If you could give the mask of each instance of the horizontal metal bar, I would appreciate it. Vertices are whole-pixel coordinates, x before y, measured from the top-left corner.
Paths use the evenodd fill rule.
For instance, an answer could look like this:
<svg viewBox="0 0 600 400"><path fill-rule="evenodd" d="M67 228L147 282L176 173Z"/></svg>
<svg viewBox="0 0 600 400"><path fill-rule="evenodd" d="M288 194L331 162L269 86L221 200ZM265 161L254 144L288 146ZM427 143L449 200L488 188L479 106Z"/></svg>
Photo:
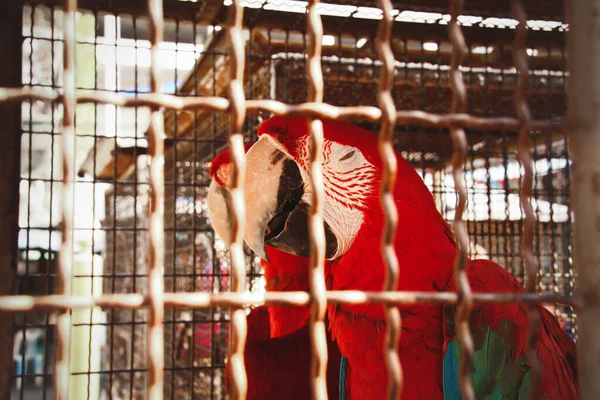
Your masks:
<svg viewBox="0 0 600 400"><path fill-rule="evenodd" d="M147 319L137 318L135 320L115 321L92 323L73 323L72 327L109 327L126 326L130 328L134 326L139 327L148 323ZM198 319L194 320L182 319L165 319L163 321L163 326L168 326L185 324L201 326L204 327L212 324L229 323L231 319ZM16 324L15 327L19 330L36 329L52 329L45 324L41 323L42 324L29 324L25 325L21 324Z"/></svg>
<svg viewBox="0 0 600 400"><path fill-rule="evenodd" d="M269 305L296 306L305 306L310 304L309 293L300 291L289 292L245 293L222 292L217 294L188 292L164 293L164 307L205 308L216 306L231 307ZM89 308L96 306L104 308L135 309L144 307L148 304L147 298L140 294L109 294L97 297L68 296L60 295L34 296L0 296L0 311L21 312L37 309L52 309L56 310ZM458 295L454 292L417 292L405 291L367 292L349 290L345 291L326 291L327 304L372 304L395 305L430 304L444 304L453 305L458 304ZM571 306L577 309L582 305L579 297L554 294L534 294L524 293L473 293L474 304L508 304L512 303L535 304L561 304Z"/></svg>
<svg viewBox="0 0 600 400"><path fill-rule="evenodd" d="M77 372L72 372L71 376L109 375L139 373L146 373L148 369L142 368L117 368L108 370ZM224 369L226 365L213 363L212 365L203 365L197 366L191 365L175 367L164 367L163 372L187 372L189 373L197 371L209 371L215 369ZM22 373L15 376L12 378L27 378L42 377L49 378L55 375L51 373L31 373Z"/></svg>
<svg viewBox="0 0 600 400"><path fill-rule="evenodd" d="M230 111L230 102L224 97L208 97L178 96L166 94L145 93L133 98L126 97L120 94L87 90L77 92L77 103L96 103L109 104L121 107L163 107L175 110L207 109L213 111L226 112ZM309 118L334 119L346 121L366 121L379 122L381 118L381 111L378 107L366 106L359 106L337 107L325 103L309 102L293 105L273 100L264 100L246 100L247 113L268 112L281 116L301 116ZM517 118L509 117L478 117L465 113L439 114L415 110L398 110L397 115L397 125L414 125L447 128L454 127L478 130L501 131L518 131L521 127L521 123ZM59 101L63 98L59 91L40 88L0 88L0 102L30 100ZM566 131L566 124L563 120L551 121L538 120L531 122L531 130L536 131Z"/></svg>
<svg viewBox="0 0 600 400"><path fill-rule="evenodd" d="M185 97L159 93L140 93L135 97L127 97L121 94L96 90L77 90L77 103L96 103L109 104L121 107L138 107L142 106L155 107L164 107L169 109L180 110L198 108L212 109L216 111L227 111L229 107L229 100L219 97L199 97L185 96ZM54 101L61 101L63 97L60 91L45 88L33 87L24 87L22 88L0 88L0 101L16 101L31 100Z"/></svg>
<svg viewBox="0 0 600 400"><path fill-rule="evenodd" d="M15 295L17 296L0 296L0 311L31 311L35 309L40 310L47 309L62 310L70 308L75 309L88 308L96 306L107 308L118 308L133 309L140 308L146 305L146 300L144 296L140 294L112 294L99 297L92 297L57 295L33 296Z"/></svg>

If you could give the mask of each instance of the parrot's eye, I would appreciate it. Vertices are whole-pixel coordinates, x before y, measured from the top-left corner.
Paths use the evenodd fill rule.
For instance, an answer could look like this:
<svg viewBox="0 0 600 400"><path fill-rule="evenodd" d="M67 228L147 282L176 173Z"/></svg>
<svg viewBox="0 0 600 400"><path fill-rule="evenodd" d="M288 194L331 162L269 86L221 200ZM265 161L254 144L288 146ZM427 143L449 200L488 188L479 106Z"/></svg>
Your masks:
<svg viewBox="0 0 600 400"><path fill-rule="evenodd" d="M342 157L339 161L344 161L348 160L355 154L355 150L352 150Z"/></svg>

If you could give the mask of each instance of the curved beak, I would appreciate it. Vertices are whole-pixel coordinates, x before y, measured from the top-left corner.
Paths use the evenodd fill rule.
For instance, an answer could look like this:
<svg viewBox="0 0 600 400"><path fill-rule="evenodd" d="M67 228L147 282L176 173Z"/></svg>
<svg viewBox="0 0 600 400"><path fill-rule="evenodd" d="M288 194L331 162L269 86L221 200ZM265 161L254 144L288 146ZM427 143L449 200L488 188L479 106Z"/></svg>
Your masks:
<svg viewBox="0 0 600 400"><path fill-rule="evenodd" d="M266 137L263 137L249 149L246 155L245 195L246 213L246 223L243 237L249 247L261 258L268 261L268 257L265 248L265 242L276 243L276 237L281 235L286 228L287 218L298 204L304 192L302 179L298 168L293 160L280 150ZM208 192L208 214L214 230L223 240L227 245L231 245L231 201L229 191L213 179L210 184ZM291 226L288 225L288 235Z"/></svg>
<svg viewBox="0 0 600 400"><path fill-rule="evenodd" d="M268 135L264 135L246 154L245 194L247 217L244 238L249 247L263 259L268 260L264 244L299 255L305 252L301 243L306 241L296 235L302 236L302 219L306 219L306 215L302 218L302 197L304 193L304 184L299 170L296 164L289 156L279 149L275 145Z"/></svg>
<svg viewBox="0 0 600 400"><path fill-rule="evenodd" d="M305 192L306 185L299 168L295 161L277 146L275 139L265 134L260 139L246 154L245 196L247 217L244 238L249 247L262 258L268 261L265 245L299 256L309 257L308 217L310 208L309 197ZM332 256L337 251L337 241L329 226L325 223L326 245L326 256Z"/></svg>

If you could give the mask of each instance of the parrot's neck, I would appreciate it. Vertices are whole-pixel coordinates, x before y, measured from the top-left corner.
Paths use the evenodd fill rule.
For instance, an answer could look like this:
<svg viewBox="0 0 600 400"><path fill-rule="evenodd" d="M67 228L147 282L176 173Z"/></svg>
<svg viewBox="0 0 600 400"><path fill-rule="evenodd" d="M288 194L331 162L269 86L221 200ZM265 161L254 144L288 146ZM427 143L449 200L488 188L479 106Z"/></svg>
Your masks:
<svg viewBox="0 0 600 400"><path fill-rule="evenodd" d="M412 290L425 291L442 290L447 284L453 273L453 263L456 253L456 248L446 235L446 230L443 224L430 218L412 219L399 220L395 241L395 251L398 259L400 274L397 290ZM335 281L339 275L345 276L351 285L343 289L364 290L381 290L385 274L385 266L380 252L382 228L372 228L356 237L355 247L339 260L335 273Z"/></svg>
<svg viewBox="0 0 600 400"><path fill-rule="evenodd" d="M398 211L398 223L394 245L399 265L398 290L432 292L445 290L453 275L453 262L456 255L456 247L449 227L437 211L429 193L420 194L404 184L403 189L415 197L396 196L396 204ZM361 304L357 305L334 305L328 307L332 335L348 363L349 397L354 398L385 398L386 376L382 355L385 330L385 317L383 309L380 305ZM380 250L383 230L383 213L379 207L379 212L366 219L349 251L326 268L328 290L349 290L380 291L383 286L386 270ZM399 344L401 351L417 349L422 347L411 347L416 343L430 350L418 355L420 362L411 364L413 368L429 369L431 376L435 376L436 366L441 365L443 340L442 327L442 310L440 305L424 304L401 306L403 337ZM434 396L437 386L432 386L424 398L440 398ZM367 347L363 341L365 337L371 338Z"/></svg>
<svg viewBox="0 0 600 400"><path fill-rule="evenodd" d="M292 255L267 246L266 249L270 262L260 261L265 273L266 287L267 291L308 291L308 258ZM300 329L307 325L310 317L310 307L305 307L268 306L271 329L271 337L278 337L287 335Z"/></svg>
<svg viewBox="0 0 600 400"><path fill-rule="evenodd" d="M446 287L453 274L453 264L456 253L455 241L449 226L437 210L432 196L422 180L410 166L399 164L400 172L404 175L396 181L394 196L398 214L398 224L395 236L395 250L398 258L400 273L397 290L430 291L439 291ZM359 290L378 291L382 289L386 269L380 252L384 223L384 214L378 199L374 199L369 213L365 215L363 224L349 251L333 263L329 269L330 289L337 290Z"/></svg>

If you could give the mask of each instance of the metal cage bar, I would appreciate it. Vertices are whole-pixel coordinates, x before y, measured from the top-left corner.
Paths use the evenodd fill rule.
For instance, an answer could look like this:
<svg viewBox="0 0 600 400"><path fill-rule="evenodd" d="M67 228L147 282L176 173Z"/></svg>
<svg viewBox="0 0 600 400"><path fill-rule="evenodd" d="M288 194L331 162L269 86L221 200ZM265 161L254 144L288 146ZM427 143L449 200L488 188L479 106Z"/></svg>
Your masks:
<svg viewBox="0 0 600 400"><path fill-rule="evenodd" d="M75 20L77 9L77 0L64 0L64 31L65 41L63 51L63 88L64 92L62 100L63 108L62 135L62 171L63 175L61 215L62 219L61 240L61 246L58 258L58 277L56 287L56 292L67 296L71 295L73 258L73 230L75 162L75 123L76 101L75 60ZM71 320L70 311L65 309L61 311L57 318L56 325L57 332L55 389L57 400L66 400L68 396L70 371L69 361L70 347Z"/></svg>
<svg viewBox="0 0 600 400"><path fill-rule="evenodd" d="M377 3L383 12L383 17L380 23L376 41L378 55L383 64L378 89L378 101L382 116L379 138L379 150L383 163L383 176L380 194L385 219L381 247L381 251L386 269L383 290L392 291L397 288L399 276L399 262L395 250L395 244L394 240L398 222L398 213L393 194L397 171L397 161L392 143L392 139L397 116L392 94L394 71L394 56L391 49L392 17L393 6L389 0L382 0ZM397 399L402 390L403 380L401 363L397 352L401 331L401 316L398 308L392 305L385 305L384 309L386 320L386 331L384 343L384 358L388 373L388 400Z"/></svg>
<svg viewBox="0 0 600 400"><path fill-rule="evenodd" d="M600 381L598 377L600 354L600 341L598 341L598 326L600 326L600 302L599 298L600 272L598 265L600 258L600 212L598 206L598 200L600 193L600 164L597 159L600 152L600 117L597 111L597 105L600 100L600 53L594 50L598 40L600 29L600 0L581 0L575 2L565 1L566 14L570 27L567 38L567 44L569 51L568 69L570 76L567 92L568 98L567 114L570 125L569 143L574 163L571 185L572 206L575 218L573 243L575 263L578 275L577 288L582 301L582 309L577 321L580 347L586 350L578 354L578 366L581 400L589 400L600 398Z"/></svg>
<svg viewBox="0 0 600 400"><path fill-rule="evenodd" d="M245 305L312 305L310 326L312 350L311 374L314 398L327 398L325 375L327 360L324 318L327 304L352 304L371 303L385 305L387 322L385 354L390 380L388 396L396 399L402 390L402 372L396 349L400 331L400 316L396 305L427 303L458 305L457 324L464 353L459 380L462 393L466 400L474 397L468 372L472 359L472 344L468 321L472 304L523 303L533 306L544 303L562 303L586 310L597 310L597 279L583 279L583 298L555 295L538 295L534 292L537 269L533 255L533 225L535 217L530 203L533 174L529 143L531 130L566 131L564 121L531 121L524 95L528 71L525 48L526 16L519 1L512 2L518 24L513 55L520 76L515 106L519 117L480 118L465 114L466 91L459 67L466 48L458 20L463 0L451 0L449 34L453 47L451 70L453 101L451 114L438 114L416 110L395 110L391 95L394 61L390 48L392 7L389 0L378 2L383 14L377 38L378 56L383 63L377 95L379 107L337 107L323 103L323 79L320 60L323 27L316 0L309 2L307 23L309 36L307 65L309 90L306 103L293 105L271 100L245 100L243 87L244 47L242 33L243 9L237 0L229 8L228 31L232 57L229 99L221 97L184 97L160 93L158 70L159 47L163 34L163 0L147 0L151 31L151 93L132 98L94 90L75 90L74 66L76 0L65 0L64 88L62 92L43 88L0 88L0 101L46 100L63 102L63 172L62 237L57 294L48 296L0 296L0 310L16 312L38 309L57 310L61 313L57 323L59 345L56 358L57 399L67 398L69 377L68 350L70 323L69 310L94 306L108 308L149 309L148 355L149 359L148 398L162 398L164 361L162 320L165 306L199 308L226 306L232 310L231 383L234 399L245 399L247 387L243 355L246 334ZM149 235L150 239L148 294L115 294L96 297L75 297L70 291L73 215L73 151L75 106L79 103L99 103L125 107L152 107L149 135L151 199ZM231 113L229 143L233 163L231 192L233 207L231 251L232 291L228 293L165 293L163 280L164 246L163 221L164 197L163 113L161 109L201 109ZM311 118L310 131L311 144L310 169L314 203L310 215L310 292L245 293L245 271L242 234L246 220L243 195L244 155L242 130L246 112L262 112ZM323 191L321 161L323 130L319 117L352 121L367 120L381 123L380 146L385 170L381 193L386 219L381 248L387 269L383 292L326 291L323 278L324 240L322 213ZM394 124L449 128L454 145L453 176L459 201L454 224L460 252L455 265L458 293L395 292L399 273L398 261L392 245L397 217L391 196L395 173L395 156L390 145ZM468 233L462 218L467 196L462 173L467 151L466 128L492 131L519 131L519 154L526 171L521 193L521 203L526 212L523 243L523 252L527 270L527 293L519 293L471 294L465 271L468 253ZM577 24L571 26L570 36L575 59L568 64L576 86L570 85L570 119L574 121L574 138L598 129L593 112L580 112L575 94L582 98L594 98L598 81L586 82L594 73L574 74L574 65L590 65L586 46L573 44L574 29L586 29L585 19L593 17L585 8L598 0L568 3ZM599 192L597 163L594 159L600 144L595 138L592 146L574 141L575 159L584 161L573 186L576 212L592 211L593 202L583 202ZM583 218L576 225L576 254L580 259L581 271L593 278L597 238L588 232L598 232L591 224L596 220ZM583 353L581 364L590 372L581 378L583 398L596 398L600 390L593 375L598 358L595 351ZM580 319L582 341L594 349L594 325L583 326ZM535 314L531 310L530 355L539 327ZM532 362L534 389L542 371ZM582 185L581 180L589 178L592 185ZM598 316L583 315L593 322Z"/></svg>
<svg viewBox="0 0 600 400"><path fill-rule="evenodd" d="M220 112L228 112L231 107L230 102L227 98L207 96L203 97L181 96L166 94L143 93L134 98L127 98L114 93L90 90L78 90L77 95L77 103L97 103L114 105L120 107L162 107L174 110L184 110L203 109ZM380 108L369 106L335 106L324 103L307 102L293 105L274 100L258 99L246 101L246 113L268 112L280 116L332 119L337 119L349 122L369 121L374 122L381 122L382 116ZM516 117L478 117L465 113L440 114L418 110L397 110L396 115L396 123L411 126L449 128L453 126L466 129L493 131L518 131L522 125ZM33 88L0 88L0 101L22 101L26 100L63 101L60 92L45 88L37 87ZM565 121L532 120L531 128L540 131L566 131L567 127Z"/></svg>
<svg viewBox="0 0 600 400"><path fill-rule="evenodd" d="M228 35L231 47L231 73L229 87L231 100L230 109L229 145L232 163L230 190L230 198L232 206L230 249L232 280L231 288L233 292L242 293L245 289L245 261L243 247L243 235L245 223L245 211L243 178L245 171L244 147L242 131L246 112L243 84L244 62L244 44L242 38L242 27L243 9L237 0L234 0L228 11ZM231 308L231 337L230 346L231 380L232 398L242 400L246 399L247 387L247 380L244 362L244 350L246 338L246 315L243 309L239 305Z"/></svg>
<svg viewBox="0 0 600 400"><path fill-rule="evenodd" d="M475 396L470 373L472 369L474 346L470 330L470 317L473 304L473 296L465 269L468 262L469 240L468 230L463 219L468 194L463 175L463 169L466 159L468 147L465 131L461 127L451 126L450 133L453 145L452 172L456 193L458 198L453 226L458 246L458 252L454 267L457 291L459 302L455 319L456 330L462 352L460 361L458 381L462 396L468 400L474 400ZM463 7L463 0L451 0L450 10L449 35L453 50L450 68L450 75L452 87L452 112L464 112L466 107L466 93L465 84L459 67L467 50L464 37L457 21Z"/></svg>
<svg viewBox="0 0 600 400"><path fill-rule="evenodd" d="M513 16L518 22L515 32L515 38L513 48L513 59L518 72L518 83L515 93L515 110L521 122L521 127L519 131L518 150L518 156L525 173L521 182L520 203L525 215L521 248L526 272L525 288L528 293L536 293L539 267L536 260L533 249L536 217L531 202L534 176L533 167L533 159L531 153L531 117L526 98L526 91L529 72L526 49L527 19L523 5L519 0L512 0L511 5ZM537 357L536 343L540 335L541 327L541 319L538 308L531 304L528 311L529 321L529 327L526 352L531 372L531 388L530 395L532 399L541 398L541 382L542 376L540 363Z"/></svg>
<svg viewBox="0 0 600 400"><path fill-rule="evenodd" d="M310 253L309 258L309 289L311 301L311 312L309 325L311 348L311 386L313 399L328 399L327 391L326 372L328 359L326 334L327 330L324 321L326 310L326 288L324 276L325 248L325 238L323 214L324 192L322 161L322 153L324 138L322 122L316 118L309 122L310 139L309 171L311 180L312 202L308 216ZM323 102L323 78L321 66L321 57L323 30L321 18L317 10L318 0L310 0L307 10L307 19L309 42L307 50L308 54L306 65L308 90L307 95L307 100L319 104Z"/></svg>
<svg viewBox="0 0 600 400"><path fill-rule="evenodd" d="M140 294L108 294L96 297L88 297L61 295L35 296L22 295L10 296L0 296L0 311L15 312L31 311L36 309L55 310L87 308L95 306L105 308L134 309L148 306L148 298ZM305 306L311 303L310 297L306 292L290 291L291 292L245 293L168 293L164 293L164 305L172 307L205 308L219 306L227 307L236 306L282 305L295 306ZM346 290L342 291L326 291L327 304L374 304L391 305L434 304L457 305L460 297L453 292L440 292L436 293L426 292L394 291L382 292ZM554 294L509 293L473 293L473 304L512 304L516 303L533 304L557 304L569 305L576 309L582 309L582 302L579 297Z"/></svg>
<svg viewBox="0 0 600 400"><path fill-rule="evenodd" d="M148 283L148 328L147 347L149 374L147 381L148 389L148 399L157 400L163 397L164 341L163 321L164 313L164 281L163 277L164 261L164 127L163 111L153 106L148 131L148 144L150 160L149 172L150 192L150 203L148 229L149 234ZM148 0L148 12L150 21L151 63L150 69L151 89L152 93L159 93L161 89L158 61L160 56L160 51L159 47L164 35L163 5L161 0Z"/></svg>

